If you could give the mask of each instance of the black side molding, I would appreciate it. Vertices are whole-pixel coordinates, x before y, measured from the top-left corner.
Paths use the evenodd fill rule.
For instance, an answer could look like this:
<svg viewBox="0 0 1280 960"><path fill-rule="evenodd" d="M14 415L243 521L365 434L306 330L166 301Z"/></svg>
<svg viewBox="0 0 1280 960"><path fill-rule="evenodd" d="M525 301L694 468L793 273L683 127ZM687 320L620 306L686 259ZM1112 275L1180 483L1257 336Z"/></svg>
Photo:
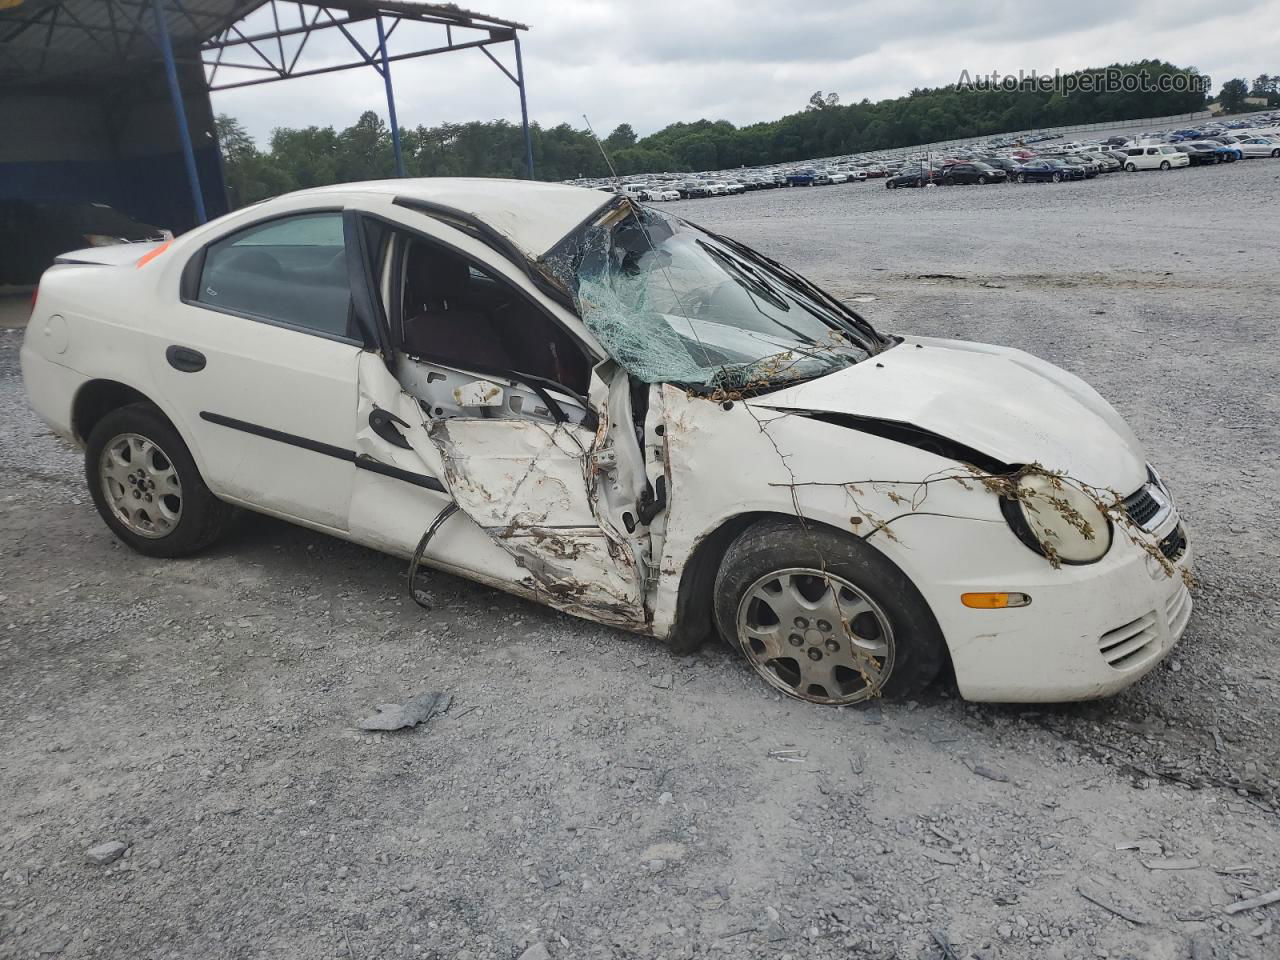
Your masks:
<svg viewBox="0 0 1280 960"><path fill-rule="evenodd" d="M200 418L211 423L303 449L319 454L352 463L358 468L413 484L424 488L443 493L447 492L446 488L434 477L414 473L379 461L365 454L357 455L355 451L207 411L201 411Z"/></svg>

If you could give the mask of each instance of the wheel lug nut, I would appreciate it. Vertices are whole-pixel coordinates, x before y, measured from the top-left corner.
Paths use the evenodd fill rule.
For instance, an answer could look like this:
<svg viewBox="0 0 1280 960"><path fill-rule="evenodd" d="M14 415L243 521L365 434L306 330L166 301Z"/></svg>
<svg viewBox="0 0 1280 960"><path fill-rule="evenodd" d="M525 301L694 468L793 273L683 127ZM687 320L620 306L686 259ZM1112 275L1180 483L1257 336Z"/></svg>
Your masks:
<svg viewBox="0 0 1280 960"><path fill-rule="evenodd" d="M833 639L828 639L825 644L826 649L831 652L837 652L839 649L839 644Z"/></svg>
<svg viewBox="0 0 1280 960"><path fill-rule="evenodd" d="M803 637L797 634L793 634L788 637L790 645L798 647L803 645Z"/></svg>
<svg viewBox="0 0 1280 960"><path fill-rule="evenodd" d="M808 620L803 617L796 617L794 621L794 625L798 628L802 630L808 627Z"/></svg>
<svg viewBox="0 0 1280 960"><path fill-rule="evenodd" d="M817 628L821 631L826 632L830 632L832 628L830 623L824 620L817 620Z"/></svg>
<svg viewBox="0 0 1280 960"><path fill-rule="evenodd" d="M814 661L821 660L823 655L821 650L816 647L811 647L808 651L808 658Z"/></svg>
<svg viewBox="0 0 1280 960"><path fill-rule="evenodd" d="M146 502L152 502L153 500L152 494L147 493L144 498Z"/></svg>
<svg viewBox="0 0 1280 960"><path fill-rule="evenodd" d="M133 495L134 499L140 499L141 495L140 491L136 490L133 491Z"/></svg>

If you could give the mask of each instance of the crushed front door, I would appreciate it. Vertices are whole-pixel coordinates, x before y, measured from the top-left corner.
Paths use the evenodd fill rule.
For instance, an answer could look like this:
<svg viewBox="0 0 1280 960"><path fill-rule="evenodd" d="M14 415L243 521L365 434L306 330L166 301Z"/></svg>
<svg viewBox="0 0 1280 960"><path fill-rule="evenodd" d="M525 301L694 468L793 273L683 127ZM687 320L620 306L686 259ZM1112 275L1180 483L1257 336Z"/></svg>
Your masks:
<svg viewBox="0 0 1280 960"><path fill-rule="evenodd" d="M441 453L446 484L456 503L524 568L548 603L570 612L629 626L645 622L642 559L634 545L598 513L600 485L607 482L593 453L596 437L589 429L569 423L552 424L520 419L451 418L429 421L429 435Z"/></svg>

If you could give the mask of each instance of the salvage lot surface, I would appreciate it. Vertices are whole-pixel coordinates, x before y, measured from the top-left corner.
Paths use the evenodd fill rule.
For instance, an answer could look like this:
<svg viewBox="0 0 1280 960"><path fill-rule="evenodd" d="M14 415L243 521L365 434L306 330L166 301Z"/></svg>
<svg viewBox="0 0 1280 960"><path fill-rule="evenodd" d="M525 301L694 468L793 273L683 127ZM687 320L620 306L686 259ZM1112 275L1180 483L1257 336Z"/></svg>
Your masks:
<svg viewBox="0 0 1280 960"><path fill-rule="evenodd" d="M891 192L876 184L768 193L663 207L757 245L851 298L881 328L1022 346L1085 376L1128 417L1171 486L1196 537L1202 583L1189 630L1174 658L1131 692L1103 703L1039 709L963 705L943 683L915 702L830 711L778 698L719 646L678 659L653 642L590 625L450 577L431 575L432 613L405 598L401 562L254 516L206 557L167 564L133 555L110 537L84 494L79 455L58 446L26 410L17 365L18 331L0 331L0 803L0 956L510 958L539 943L554 957L806 956L941 957L935 933L964 957L1274 957L1280 950L1280 904L1226 915L1223 906L1279 887L1280 653L1276 635L1280 334L1275 331L1278 163L1252 161L1227 168L1116 176L1082 184L969 187ZM373 736L352 729L372 707L428 689L452 693L453 707L415 731ZM87 849L114 839L130 845L126 857L106 867L86 863Z"/></svg>

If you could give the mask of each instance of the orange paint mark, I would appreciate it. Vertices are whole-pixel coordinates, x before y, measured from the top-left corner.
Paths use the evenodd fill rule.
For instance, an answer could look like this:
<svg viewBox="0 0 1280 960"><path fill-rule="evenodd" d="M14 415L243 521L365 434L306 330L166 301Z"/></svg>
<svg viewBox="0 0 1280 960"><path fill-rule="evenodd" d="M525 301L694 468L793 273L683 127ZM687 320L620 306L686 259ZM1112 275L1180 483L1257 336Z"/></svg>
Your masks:
<svg viewBox="0 0 1280 960"><path fill-rule="evenodd" d="M173 241L167 241L160 246L150 251L139 259L135 264L136 268L141 268L166 251Z"/></svg>

